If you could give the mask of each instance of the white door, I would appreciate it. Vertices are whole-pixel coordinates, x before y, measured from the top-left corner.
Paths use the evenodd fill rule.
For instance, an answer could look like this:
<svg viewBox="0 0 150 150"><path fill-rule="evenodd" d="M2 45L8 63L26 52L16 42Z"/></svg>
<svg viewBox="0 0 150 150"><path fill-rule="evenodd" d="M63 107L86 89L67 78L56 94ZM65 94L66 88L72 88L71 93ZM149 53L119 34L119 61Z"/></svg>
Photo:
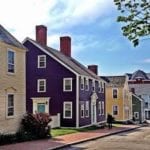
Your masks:
<svg viewBox="0 0 150 150"><path fill-rule="evenodd" d="M95 124L97 122L96 115L96 105L92 103L91 106L91 118L92 124Z"/></svg>

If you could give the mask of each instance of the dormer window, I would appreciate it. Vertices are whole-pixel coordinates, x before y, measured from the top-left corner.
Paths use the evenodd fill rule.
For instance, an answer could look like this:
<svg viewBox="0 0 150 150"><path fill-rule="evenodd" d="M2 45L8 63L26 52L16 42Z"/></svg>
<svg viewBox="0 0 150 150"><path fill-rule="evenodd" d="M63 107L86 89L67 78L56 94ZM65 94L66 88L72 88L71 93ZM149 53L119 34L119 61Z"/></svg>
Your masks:
<svg viewBox="0 0 150 150"><path fill-rule="evenodd" d="M81 90L84 90L84 77L81 77L81 85L80 83L81 87Z"/></svg>
<svg viewBox="0 0 150 150"><path fill-rule="evenodd" d="M38 68L46 68L46 55L39 55L38 58Z"/></svg>
<svg viewBox="0 0 150 150"><path fill-rule="evenodd" d="M87 77L85 80L85 90L88 91L89 89L89 81Z"/></svg>

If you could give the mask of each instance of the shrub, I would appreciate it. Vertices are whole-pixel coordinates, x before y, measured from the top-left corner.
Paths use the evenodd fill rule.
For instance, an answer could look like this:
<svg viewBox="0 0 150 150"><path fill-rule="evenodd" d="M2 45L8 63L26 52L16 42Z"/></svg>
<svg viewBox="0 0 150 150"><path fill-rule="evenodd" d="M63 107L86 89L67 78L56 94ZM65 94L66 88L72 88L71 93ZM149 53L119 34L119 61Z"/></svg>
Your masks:
<svg viewBox="0 0 150 150"><path fill-rule="evenodd" d="M29 134L33 136L33 138L44 138L52 136L50 134L50 126L48 125L51 120L52 120L49 114L43 113L39 113L33 114L27 113L22 120L22 129L25 133L26 131L28 135Z"/></svg>

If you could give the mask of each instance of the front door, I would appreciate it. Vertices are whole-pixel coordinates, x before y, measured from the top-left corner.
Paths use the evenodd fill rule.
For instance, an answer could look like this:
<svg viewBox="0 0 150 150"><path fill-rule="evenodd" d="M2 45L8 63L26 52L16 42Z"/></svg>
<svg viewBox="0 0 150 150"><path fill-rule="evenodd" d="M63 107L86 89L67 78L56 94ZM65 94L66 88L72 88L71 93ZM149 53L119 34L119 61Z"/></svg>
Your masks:
<svg viewBox="0 0 150 150"><path fill-rule="evenodd" d="M45 113L45 103L38 103L37 106L37 111L40 113Z"/></svg>
<svg viewBox="0 0 150 150"><path fill-rule="evenodd" d="M91 118L92 124L95 124L97 122L96 115L96 105L97 104L93 103L91 105Z"/></svg>

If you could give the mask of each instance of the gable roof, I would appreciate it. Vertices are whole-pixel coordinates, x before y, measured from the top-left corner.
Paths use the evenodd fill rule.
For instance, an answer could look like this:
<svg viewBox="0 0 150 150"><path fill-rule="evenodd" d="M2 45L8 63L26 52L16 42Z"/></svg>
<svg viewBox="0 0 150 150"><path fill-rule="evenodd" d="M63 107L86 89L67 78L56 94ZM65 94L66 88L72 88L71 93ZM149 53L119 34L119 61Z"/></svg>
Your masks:
<svg viewBox="0 0 150 150"><path fill-rule="evenodd" d="M126 78L126 76L103 76L103 77L107 82L108 83L107 86L110 87L120 87L124 86Z"/></svg>
<svg viewBox="0 0 150 150"><path fill-rule="evenodd" d="M52 55L59 60L64 64L66 65L77 73L77 74L89 77L90 78L92 78L96 80L100 80L101 78L95 74L83 65L74 59L75 58L69 57L65 55L59 51L47 46L43 46L41 45L37 42L29 38L26 38L23 43L25 43L27 41L31 42L33 44L37 47L41 49L42 51L42 49L48 53L48 54Z"/></svg>
<svg viewBox="0 0 150 150"><path fill-rule="evenodd" d="M1 41L14 46L22 49L27 49L13 36L0 24L0 41Z"/></svg>
<svg viewBox="0 0 150 150"><path fill-rule="evenodd" d="M145 73L145 72L141 70L138 70L136 71L132 74L126 74L129 76L129 80L135 80L139 78L141 78L145 80L150 80L150 74L149 73Z"/></svg>

